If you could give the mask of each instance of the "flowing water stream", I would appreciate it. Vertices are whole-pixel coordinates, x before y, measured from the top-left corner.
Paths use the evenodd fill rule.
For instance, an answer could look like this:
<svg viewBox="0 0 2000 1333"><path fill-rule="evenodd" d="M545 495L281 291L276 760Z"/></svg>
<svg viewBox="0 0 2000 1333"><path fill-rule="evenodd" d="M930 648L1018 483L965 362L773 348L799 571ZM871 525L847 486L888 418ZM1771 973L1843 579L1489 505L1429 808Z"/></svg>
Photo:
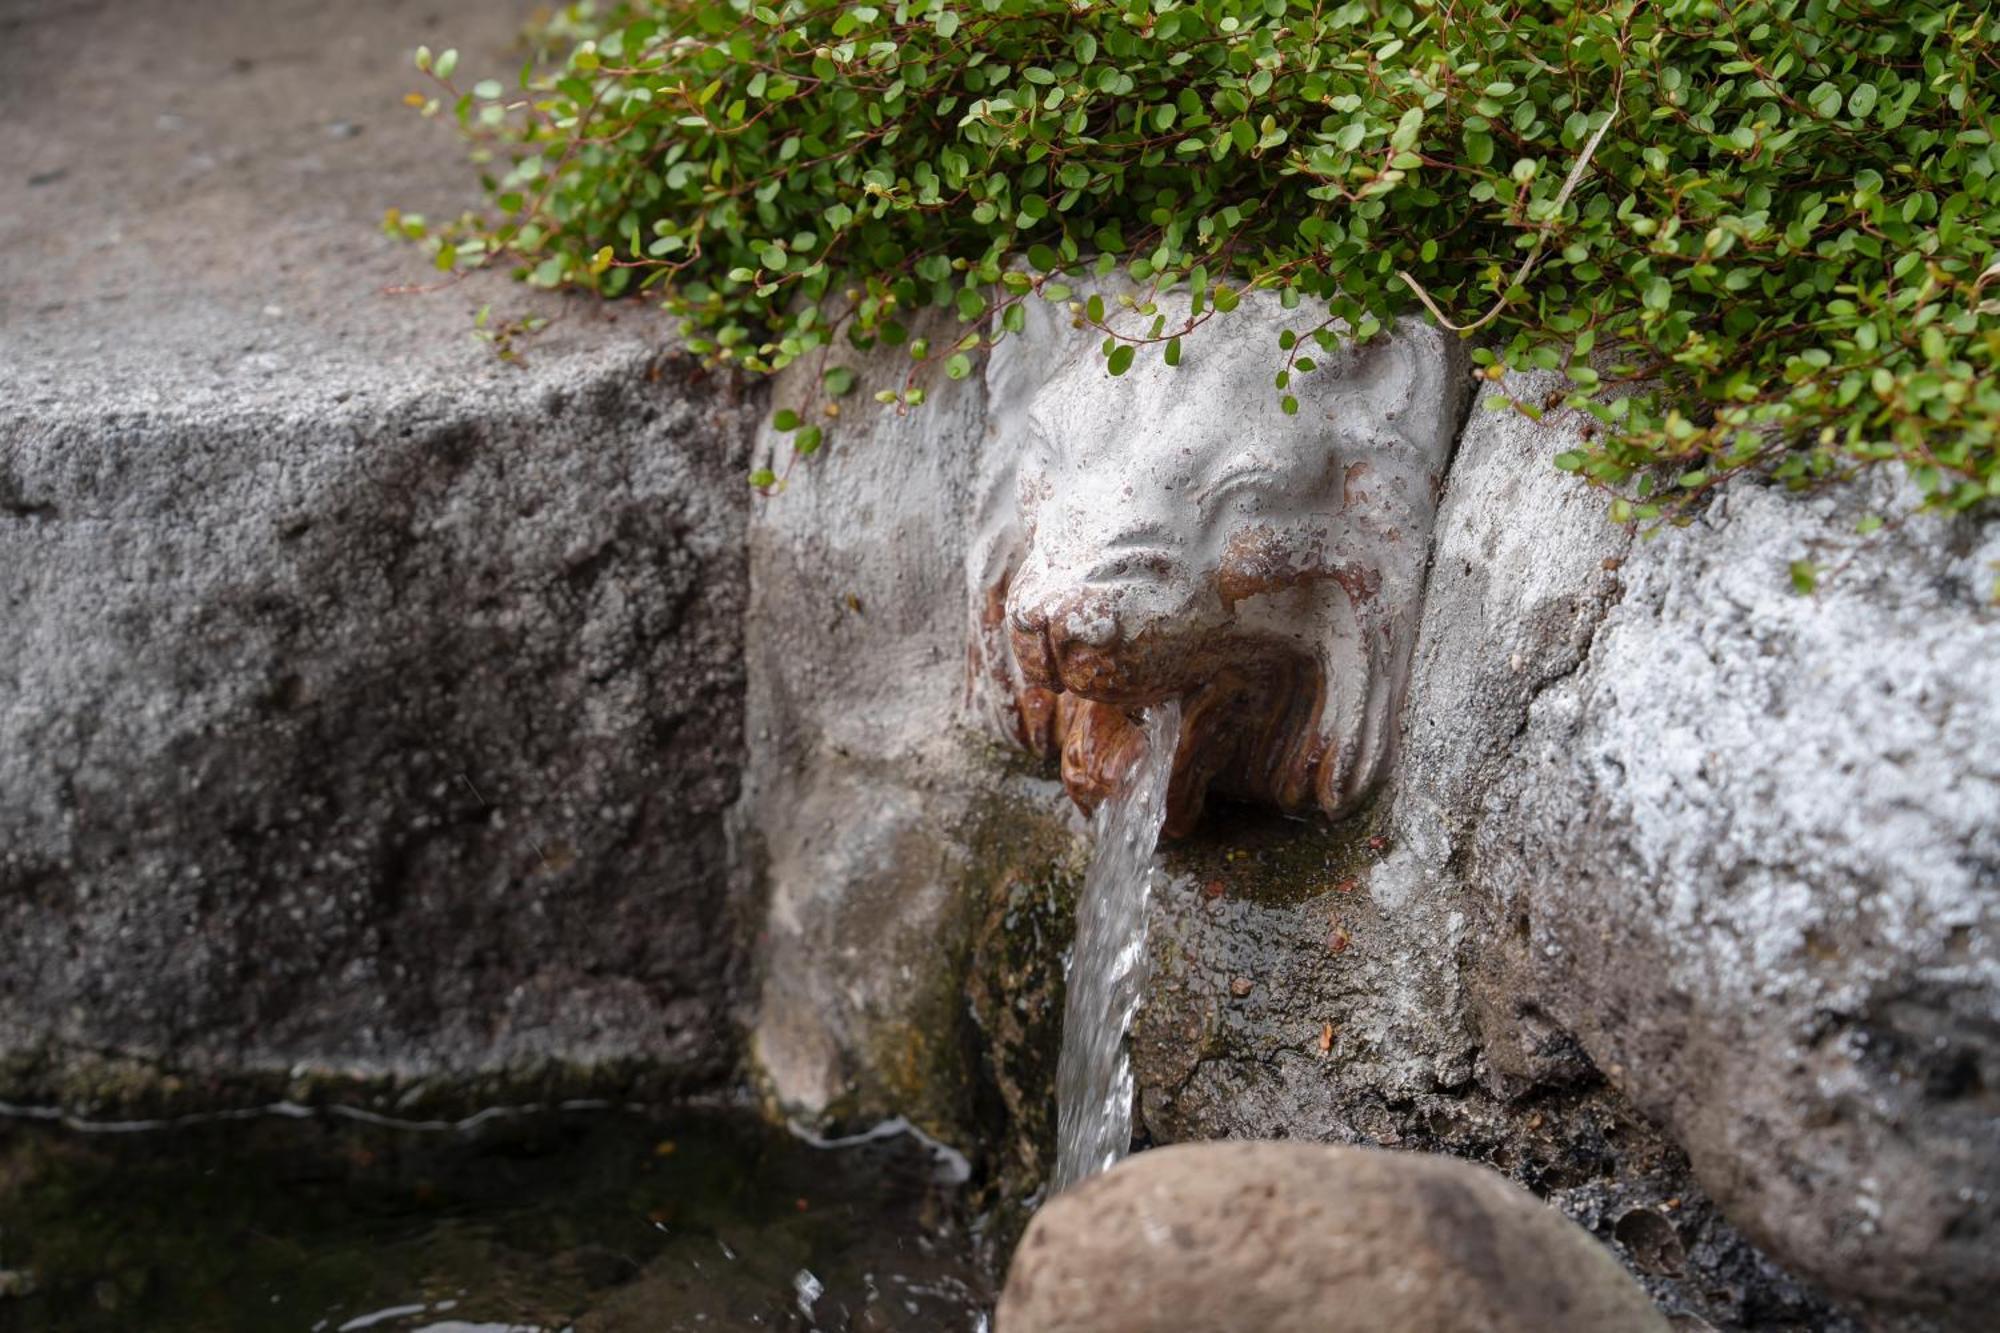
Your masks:
<svg viewBox="0 0 2000 1333"><path fill-rule="evenodd" d="M1058 1153L1054 1187L1059 1192L1113 1165L1127 1153L1131 1141L1134 1082L1125 1040L1145 981L1147 908L1156 871L1154 855L1164 818L1181 713L1177 700L1150 707L1142 718L1146 750L1116 792L1099 806L1092 820L1094 846L1077 910L1077 929L1066 973L1066 1001L1058 1073Z"/></svg>

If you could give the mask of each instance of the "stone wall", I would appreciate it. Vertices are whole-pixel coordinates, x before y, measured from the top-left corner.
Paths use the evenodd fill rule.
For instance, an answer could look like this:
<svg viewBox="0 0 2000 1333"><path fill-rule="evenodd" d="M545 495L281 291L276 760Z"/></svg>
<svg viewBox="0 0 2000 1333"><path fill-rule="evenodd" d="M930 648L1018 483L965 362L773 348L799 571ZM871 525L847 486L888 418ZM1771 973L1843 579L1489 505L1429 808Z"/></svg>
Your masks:
<svg viewBox="0 0 2000 1333"><path fill-rule="evenodd" d="M523 376L477 403L416 397L346 414L210 416L174 410L33 415L7 426L0 477L0 861L0 1055L22 1069L38 1053L48 1081L85 1052L141 1057L184 1074L322 1067L349 1074L407 1077L645 1061L683 1078L711 1078L732 1065L729 1023L738 972L722 824L741 770L743 568L741 543L747 415L687 392L685 364L633 358L596 362L588 376Z"/></svg>
<svg viewBox="0 0 2000 1333"><path fill-rule="evenodd" d="M480 1079L484 1098L589 1082L709 1083L734 1071L743 952L728 888L725 816L741 776L747 447L759 404L661 351L670 330L643 307L550 301L493 274L441 285L418 249L380 234L386 207L443 214L464 206L470 181L450 130L401 106L418 42L460 46L467 70L513 71L519 16L509 5L165 1L138 6L9 6L0 25L0 626L0 1100L60 1097L82 1108L181 1086L183 1101L299 1090L293 1071L397 1082ZM471 333L483 305L489 332L528 314L555 319L508 363Z"/></svg>
<svg viewBox="0 0 2000 1333"><path fill-rule="evenodd" d="M1788 1262L1846 1296L1884 1306L1979 1310L2000 1296L2000 1116L2000 762L2000 524L1922 516L1868 539L1855 532L1867 512L1906 513L1915 497L1875 483L1805 500L1748 482L1729 487L1692 527L1634 547L1616 573L1618 596L1575 669L1539 687L1501 779L1485 792L1469 852L1490 950L1486 999L1503 1020L1533 1002L1575 1036L1601 1071L1687 1150L1696 1174L1726 1213ZM1814 597L1792 593L1782 573L1804 555L1829 569Z"/></svg>
<svg viewBox="0 0 2000 1333"><path fill-rule="evenodd" d="M965 714L968 678L962 571L975 524L980 469L990 442L987 384L978 377L938 383L924 407L905 412L873 402L875 390L902 385L902 358L848 356L859 376L826 450L793 464L787 437L767 431L758 458L786 478L776 494L754 501L749 523L748 718L749 775L737 822L742 875L763 910L752 1053L770 1098L789 1115L860 1122L899 1112L964 1142L975 1136L975 1104L993 1093L994 1046L979 1030L966 993L981 923L998 899L1046 875L1074 846L1069 811L1061 791L972 729ZM800 363L773 384L774 405L822 411L818 364Z"/></svg>

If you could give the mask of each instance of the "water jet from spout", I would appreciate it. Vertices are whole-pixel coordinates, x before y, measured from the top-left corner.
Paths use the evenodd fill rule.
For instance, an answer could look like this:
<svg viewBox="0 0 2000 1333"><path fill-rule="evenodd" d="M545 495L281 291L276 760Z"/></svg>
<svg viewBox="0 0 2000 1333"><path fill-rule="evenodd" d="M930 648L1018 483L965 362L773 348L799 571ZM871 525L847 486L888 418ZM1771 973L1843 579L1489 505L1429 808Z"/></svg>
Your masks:
<svg viewBox="0 0 2000 1333"><path fill-rule="evenodd" d="M1177 700L1147 708L1143 718L1144 752L1092 818L1093 850L1077 909L1077 928L1066 972L1066 1001L1058 1073L1058 1149L1054 1188L1058 1192L1112 1166L1128 1152L1131 1138L1134 1083L1126 1041L1145 979L1147 908L1156 871L1153 858L1166 815L1168 790L1179 736L1181 708Z"/></svg>

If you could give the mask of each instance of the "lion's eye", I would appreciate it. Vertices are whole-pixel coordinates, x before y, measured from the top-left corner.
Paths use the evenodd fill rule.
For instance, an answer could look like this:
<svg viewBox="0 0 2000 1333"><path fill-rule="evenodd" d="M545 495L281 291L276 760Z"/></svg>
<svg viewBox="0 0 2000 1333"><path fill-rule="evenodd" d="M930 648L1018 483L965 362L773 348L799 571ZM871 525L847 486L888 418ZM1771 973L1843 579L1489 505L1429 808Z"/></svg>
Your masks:
<svg viewBox="0 0 2000 1333"><path fill-rule="evenodd" d="M1222 501L1241 492L1267 487L1276 476L1271 469L1260 464L1247 464L1239 467L1233 467L1203 486L1193 497L1197 505L1210 514L1219 512Z"/></svg>

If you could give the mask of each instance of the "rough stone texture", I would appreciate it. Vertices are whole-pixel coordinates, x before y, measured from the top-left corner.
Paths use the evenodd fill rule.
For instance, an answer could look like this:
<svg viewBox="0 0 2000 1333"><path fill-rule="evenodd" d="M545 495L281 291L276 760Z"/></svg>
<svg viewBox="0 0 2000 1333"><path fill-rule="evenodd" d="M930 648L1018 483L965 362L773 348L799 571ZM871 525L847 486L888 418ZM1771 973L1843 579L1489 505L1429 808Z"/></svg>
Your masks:
<svg viewBox="0 0 2000 1333"><path fill-rule="evenodd" d="M1695 526L1633 549L1618 574L1624 588L1577 667L1537 693L1507 771L1486 796L1473 854L1494 937L1513 943L1501 988L1536 996L1614 1082L1686 1147L1697 1175L1726 1212L1793 1266L1853 1300L1938 1312L1954 1327L1984 1326L2000 1282L2000 734L2000 522L1917 518L1868 540L1854 534L1869 508L1903 511L1913 499L1882 482L1804 501L1751 483L1730 486ZM1807 554L1831 570L1816 597L1794 595L1784 575L1789 561Z"/></svg>
<svg viewBox="0 0 2000 1333"><path fill-rule="evenodd" d="M1493 1162L1601 1236L1678 1319L1697 1327L1853 1329L1853 1318L1775 1263L1741 1229L1883 1327L1931 1328L1952 1292L1928 1298L1914 1289L1943 1270L1922 1265L1904 1240L1881 1265L1924 1273L1900 1290L1868 1285L1763 1217L1732 1173L1797 1170L1730 1120L1726 1147L1703 1153L1700 1122L1631 1071L1649 1061L1675 1096L1728 1118L1730 1104L1708 1095L1700 1057L1633 1050L1650 1029L1627 992L1574 974L1545 931L1609 931L1607 914L1584 905L1575 923L1544 927L1515 903L1542 900L1567 924L1550 867L1586 866L1577 894L1613 898L1565 830L1563 811L1590 807L1574 789L1554 796L1521 775L1560 743L1537 741L1563 692L1593 678L1593 647L1607 616L1623 616L1631 568L1699 568L1705 529L1637 548L1603 518L1603 501L1547 464L1585 424L1560 412L1537 424L1511 414L1480 413L1462 439L1440 517L1400 765L1381 798L1326 829L1228 807L1168 854L1180 886L1157 902L1154 979L1135 1034L1144 1137L1157 1141L1266 1135L1448 1151ZM795 1109L839 1115L918 1105L936 1124L963 1123L965 1079L1005 1105L997 1143L1029 1179L1046 1123L1032 1087L1036 1036L1007 1018L1012 985L1045 1019L1060 990L1050 986L1051 948L996 947L995 923L1059 920L1063 836L1047 787L1027 780L986 825L971 793L998 771L950 728L957 702L921 662L948 663L955 642L934 614L936 561L963 553L961 489L978 468L969 388L943 402L924 439L890 416L772 504L755 523L758 770L772 775L745 804L763 830L772 933L758 1042L780 1100ZM1616 913L1618 949L1592 954L1599 978L1652 978L1657 959L1697 959L1719 939L1665 917L1682 933L1676 942L1648 934L1663 918L1627 902ZM1977 1122L1935 1118L1914 1131L1934 1169L1976 1171L1991 1159ZM1808 1078L1771 1064L1773 1048L1741 1037L1804 1127L1830 1102ZM1786 559L1736 554L1778 612L1831 613L1787 592ZM1042 831L987 873L974 825L990 829L1024 816ZM1931 1083L1977 1107L1987 1076L1955 1048ZM1957 999L1957 1016L1924 1035L1978 1041L1986 1020L1979 990ZM989 432L1006 433L1009 357L989 368ZM1768 816L1809 844L1834 834L1780 800ZM1783 521L1811 504L1766 494L1774 532L1821 541ZM1962 807L1963 902L1984 864ZM1770 1014L1759 996L1728 999L1740 1034ZM1708 692L1655 688L1692 719ZM1506 386L1533 402L1560 387L1546 376ZM1690 624L1732 615L1688 593ZM1905 793L1955 790L1937 771L1913 778ZM864 523L894 533L869 565ZM1958 1283L1983 1281L1977 1259L1955 1262ZM1977 755L1972 741L1939 741L1940 753ZM1880 732L1855 740L1862 753L1882 753ZM1907 618L1874 635L1901 642Z"/></svg>
<svg viewBox="0 0 2000 1333"><path fill-rule="evenodd" d="M322 1066L347 1074L400 1077L641 1061L684 1081L727 1071L738 956L727 897L725 816L740 770L743 474L750 421L723 387L656 355L658 329L636 314L546 304L565 318L515 369L468 337L474 307L520 308L505 283L474 282L431 296L385 294L385 284L424 278L421 256L374 233L383 206L460 207L469 184L447 133L395 104L412 79L397 53L421 40L462 46L467 70L508 68L509 6L186 2L106 7L0 5L0 456L0 936L9 942L0 978L0 1095L65 1091L84 1056L128 1056L194 1074Z"/></svg>
<svg viewBox="0 0 2000 1333"><path fill-rule="evenodd" d="M1448 1158L1286 1142L1179 1146L1142 1154L1056 1198L1037 1215L1018 1250L998 1309L997 1333L1400 1333L1501 1333L1572 1329L1611 1333L1664 1333L1669 1325L1606 1250L1580 1229L1494 1172Z"/></svg>

